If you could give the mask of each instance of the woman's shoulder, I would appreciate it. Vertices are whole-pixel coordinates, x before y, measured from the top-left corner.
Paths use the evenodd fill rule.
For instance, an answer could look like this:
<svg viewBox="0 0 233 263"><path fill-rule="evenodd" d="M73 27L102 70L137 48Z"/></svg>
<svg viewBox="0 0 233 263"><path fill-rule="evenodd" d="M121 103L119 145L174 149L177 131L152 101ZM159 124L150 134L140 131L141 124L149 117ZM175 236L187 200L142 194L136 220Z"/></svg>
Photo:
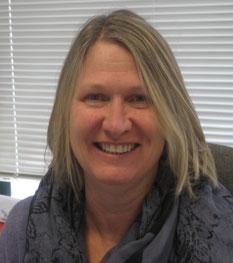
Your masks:
<svg viewBox="0 0 233 263"><path fill-rule="evenodd" d="M233 224L232 220L233 212L233 194L226 188L220 183L218 187L214 187L207 182L203 182L195 188L195 197L191 199L185 194L181 196L181 208L184 207L187 209L182 209L181 213L186 213L188 212L197 213L201 215L203 219L210 220L212 219L215 220L219 217L225 216L226 214L231 215L230 223Z"/></svg>
<svg viewBox="0 0 233 263"><path fill-rule="evenodd" d="M0 262L22 262L25 248L26 238L26 229L27 225L30 206L32 198L32 196L20 201L14 206L10 212L1 234L0 235Z"/></svg>
<svg viewBox="0 0 233 263"><path fill-rule="evenodd" d="M3 235L6 230L9 234L9 232L17 230L20 231L22 230L24 225L25 225L24 229L27 229L25 228L26 226L28 217L30 205L31 203L32 197L28 197L28 198L22 200L15 204L15 205L10 212L4 227L3 230Z"/></svg>
<svg viewBox="0 0 233 263"><path fill-rule="evenodd" d="M216 189L206 182L199 185L195 190L196 194L196 198L190 199L185 193L180 199L180 203L177 230L178 243L180 244L177 250L177 254L186 252L186 257L191 260L188 262L197 262L190 259L195 258L200 258L200 262L231 262L233 255L233 197L232 193L220 184Z"/></svg>

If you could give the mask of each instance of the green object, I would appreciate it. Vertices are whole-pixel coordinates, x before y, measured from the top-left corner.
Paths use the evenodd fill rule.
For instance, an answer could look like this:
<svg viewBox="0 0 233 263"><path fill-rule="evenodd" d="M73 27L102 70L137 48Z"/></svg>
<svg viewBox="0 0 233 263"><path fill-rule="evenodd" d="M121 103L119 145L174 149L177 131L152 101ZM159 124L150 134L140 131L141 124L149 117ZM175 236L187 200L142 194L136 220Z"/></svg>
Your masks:
<svg viewBox="0 0 233 263"><path fill-rule="evenodd" d="M2 195L11 196L11 183L9 182L4 181L0 181L0 194Z"/></svg>

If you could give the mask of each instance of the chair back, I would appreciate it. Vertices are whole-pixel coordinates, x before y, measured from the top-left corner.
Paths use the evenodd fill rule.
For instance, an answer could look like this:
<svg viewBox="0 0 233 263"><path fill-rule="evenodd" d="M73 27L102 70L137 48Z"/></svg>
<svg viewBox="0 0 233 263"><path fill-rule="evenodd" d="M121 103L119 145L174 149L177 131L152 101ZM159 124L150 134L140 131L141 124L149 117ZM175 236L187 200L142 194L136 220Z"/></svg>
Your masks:
<svg viewBox="0 0 233 263"><path fill-rule="evenodd" d="M232 147L224 146L216 144L209 144L209 146L213 155L215 162L216 167L218 176L220 182L233 193L233 149Z"/></svg>

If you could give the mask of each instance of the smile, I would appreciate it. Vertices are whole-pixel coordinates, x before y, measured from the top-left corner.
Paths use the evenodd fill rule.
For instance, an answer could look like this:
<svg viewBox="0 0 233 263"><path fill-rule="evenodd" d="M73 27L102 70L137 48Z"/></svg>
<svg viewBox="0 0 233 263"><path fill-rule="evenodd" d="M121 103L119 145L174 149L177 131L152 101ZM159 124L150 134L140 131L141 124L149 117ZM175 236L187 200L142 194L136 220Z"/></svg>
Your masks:
<svg viewBox="0 0 233 263"><path fill-rule="evenodd" d="M113 144L99 143L94 144L101 150L107 153L116 154L122 154L130 152L136 149L139 145L140 144L123 144L115 145Z"/></svg>

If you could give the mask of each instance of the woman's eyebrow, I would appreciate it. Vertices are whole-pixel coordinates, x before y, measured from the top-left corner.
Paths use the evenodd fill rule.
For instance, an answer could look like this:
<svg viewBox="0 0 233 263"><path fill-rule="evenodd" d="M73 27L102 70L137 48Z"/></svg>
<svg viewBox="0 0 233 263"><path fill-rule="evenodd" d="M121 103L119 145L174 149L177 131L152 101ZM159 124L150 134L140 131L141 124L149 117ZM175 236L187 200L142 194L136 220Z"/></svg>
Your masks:
<svg viewBox="0 0 233 263"><path fill-rule="evenodd" d="M84 92L103 92L107 90L107 87L102 86L104 85L95 84L87 83L82 85L80 86L81 87L77 86L77 91L82 90ZM82 87L81 88L81 89L78 88Z"/></svg>
<svg viewBox="0 0 233 263"><path fill-rule="evenodd" d="M83 90L87 91L91 91L96 92L94 91L103 92L109 92L107 91L111 90L111 86L107 86L100 84L95 84L87 83L83 85L82 86ZM132 85L134 86L130 86L125 90L127 94L128 93L141 93L145 94L146 92L144 86L136 85L137 86Z"/></svg>
<svg viewBox="0 0 233 263"><path fill-rule="evenodd" d="M130 88L130 91L136 93L146 93L145 87L143 86L132 86L132 88Z"/></svg>

